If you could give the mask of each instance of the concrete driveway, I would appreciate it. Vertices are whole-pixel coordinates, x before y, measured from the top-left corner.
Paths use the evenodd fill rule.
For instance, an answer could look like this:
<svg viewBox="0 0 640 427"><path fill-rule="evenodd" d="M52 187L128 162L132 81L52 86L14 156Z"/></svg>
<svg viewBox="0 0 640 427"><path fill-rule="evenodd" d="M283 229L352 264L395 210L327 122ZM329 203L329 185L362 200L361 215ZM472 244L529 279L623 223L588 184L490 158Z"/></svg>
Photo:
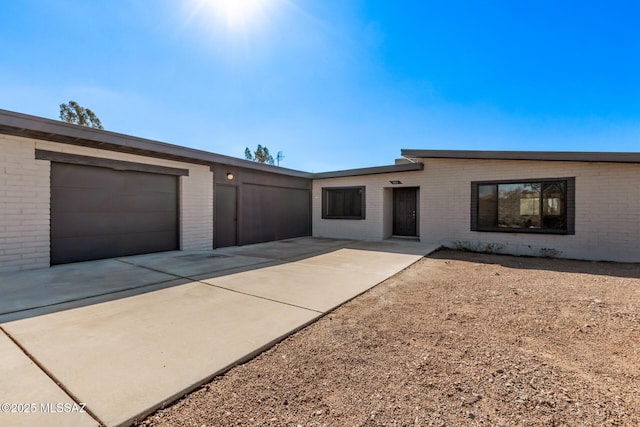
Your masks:
<svg viewBox="0 0 640 427"><path fill-rule="evenodd" d="M400 240L376 242L312 238L302 238L205 252L179 251L65 265L48 269L0 275L0 425L116 426L130 424L208 381L236 364L247 360L336 307L388 278L436 249L435 245Z"/></svg>

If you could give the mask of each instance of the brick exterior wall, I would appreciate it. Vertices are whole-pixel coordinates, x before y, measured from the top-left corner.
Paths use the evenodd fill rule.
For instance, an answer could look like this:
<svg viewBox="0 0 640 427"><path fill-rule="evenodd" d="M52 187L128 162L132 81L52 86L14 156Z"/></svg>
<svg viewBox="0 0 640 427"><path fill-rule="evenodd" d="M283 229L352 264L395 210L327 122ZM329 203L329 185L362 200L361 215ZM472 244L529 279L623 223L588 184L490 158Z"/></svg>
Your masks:
<svg viewBox="0 0 640 427"><path fill-rule="evenodd" d="M536 161L439 159L424 159L425 165L423 190L421 202L423 238L453 247L462 245L480 249L493 248L506 253L537 256L552 254L565 258L635 262L640 262L640 164ZM470 181L550 178L575 177L575 235L475 232L470 230Z"/></svg>
<svg viewBox="0 0 640 427"><path fill-rule="evenodd" d="M49 266L49 227L50 173L49 162L34 159L34 143L17 143L13 139L0 135L0 272L18 270L26 268L40 268Z"/></svg>
<svg viewBox="0 0 640 427"><path fill-rule="evenodd" d="M424 171L315 180L313 186L313 235L342 238L380 239L389 237L392 212L391 185L389 180L401 180L403 186L419 186L419 236L422 241L442 244L447 247L465 247L477 250L487 250L510 254L540 256L549 255L566 258L631 262L640 262L640 165L634 164L538 161L443 159L421 159L425 164ZM471 181L518 180L575 177L575 235L528 234L524 233L478 232L470 231ZM349 220L321 220L322 187L366 185L366 219L361 221Z"/></svg>
<svg viewBox="0 0 640 427"><path fill-rule="evenodd" d="M391 237L392 227L392 187L423 187L423 172L417 171L415 172L407 172L338 178L318 179L313 181L312 202L312 222L313 236L322 237L345 238L376 240ZM322 187L330 187L361 186L365 185L365 220L322 219ZM403 183L399 185L389 184L391 180L399 180Z"/></svg>
<svg viewBox="0 0 640 427"><path fill-rule="evenodd" d="M213 250L213 178L209 166L189 165L189 176L180 177L180 249L185 250Z"/></svg>
<svg viewBox="0 0 640 427"><path fill-rule="evenodd" d="M640 164L536 161L444 159L423 159L425 170L421 171L314 180L312 194L312 227L314 236L376 240L390 237L392 230L392 189L399 187L419 187L418 234L422 241L438 243L448 247L463 247L513 254L540 256L549 254L567 258L632 262L640 262ZM209 167L205 166L27 138L0 135L0 272L48 267L50 252L50 161L35 160L36 149L188 169L189 176L180 177L180 247L184 250L208 250L212 248L213 220L213 176ZM476 232L470 230L471 181L518 180L575 177L575 235ZM364 220L321 219L322 187L360 186L365 185L366 211ZM403 184L391 185L391 180L399 180Z"/></svg>
<svg viewBox="0 0 640 427"><path fill-rule="evenodd" d="M213 207L212 176L209 167L104 150L5 135L0 135L0 272L48 267L50 262L50 162L45 160L35 160L35 150L40 149L94 157L189 169L189 176L180 177L180 247L184 250L207 250L212 248Z"/></svg>

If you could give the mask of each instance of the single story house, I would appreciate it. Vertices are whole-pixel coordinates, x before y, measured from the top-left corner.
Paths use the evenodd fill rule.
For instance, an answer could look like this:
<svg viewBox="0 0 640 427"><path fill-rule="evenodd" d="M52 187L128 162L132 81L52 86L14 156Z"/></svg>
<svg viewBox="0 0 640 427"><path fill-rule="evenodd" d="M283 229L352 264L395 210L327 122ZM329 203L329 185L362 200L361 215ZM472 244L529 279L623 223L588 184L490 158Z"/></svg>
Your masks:
<svg viewBox="0 0 640 427"><path fill-rule="evenodd" d="M312 173L271 166L189 148L12 112L0 109L0 271L42 268L58 264L172 250L202 250L306 236L369 239L403 238L438 243L449 247L514 254L631 262L640 262L640 153L584 153L405 150L395 165L321 173Z"/></svg>
<svg viewBox="0 0 640 427"><path fill-rule="evenodd" d="M349 176L343 172L316 176L313 181L312 227L314 236L347 237L366 239L382 239L397 236L438 243L446 247L508 254L628 262L640 262L640 153L532 152L409 150L403 149L401 161L419 165L424 168L415 171L353 174Z"/></svg>

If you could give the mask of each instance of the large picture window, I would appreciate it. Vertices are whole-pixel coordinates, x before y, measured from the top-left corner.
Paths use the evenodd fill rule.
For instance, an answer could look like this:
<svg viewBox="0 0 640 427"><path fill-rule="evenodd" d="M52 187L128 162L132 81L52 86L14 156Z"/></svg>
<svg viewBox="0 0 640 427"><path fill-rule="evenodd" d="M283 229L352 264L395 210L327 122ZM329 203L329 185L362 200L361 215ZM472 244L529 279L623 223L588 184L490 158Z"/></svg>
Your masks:
<svg viewBox="0 0 640 427"><path fill-rule="evenodd" d="M575 178L560 178L558 179L547 179L511 181L472 182L471 229L475 231L523 232L563 234L574 234Z"/></svg>
<svg viewBox="0 0 640 427"><path fill-rule="evenodd" d="M356 220L365 219L365 186L359 186L357 187L326 187L322 188L322 219L352 219Z"/></svg>

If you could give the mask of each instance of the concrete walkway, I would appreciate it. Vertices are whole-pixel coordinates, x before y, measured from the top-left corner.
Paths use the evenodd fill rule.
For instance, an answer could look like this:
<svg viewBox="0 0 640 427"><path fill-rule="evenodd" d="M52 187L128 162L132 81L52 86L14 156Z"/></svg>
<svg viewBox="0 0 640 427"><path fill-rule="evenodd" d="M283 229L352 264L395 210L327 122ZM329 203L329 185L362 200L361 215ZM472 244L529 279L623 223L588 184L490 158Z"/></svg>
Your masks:
<svg viewBox="0 0 640 427"><path fill-rule="evenodd" d="M170 252L66 265L49 269L0 275L0 403L16 403L11 407L3 406L0 412L0 426L58 425L63 426L128 425L190 391L236 364L249 359L288 335L410 265L434 250L437 246L411 241L391 241L373 242L310 238L303 238L206 252Z"/></svg>

